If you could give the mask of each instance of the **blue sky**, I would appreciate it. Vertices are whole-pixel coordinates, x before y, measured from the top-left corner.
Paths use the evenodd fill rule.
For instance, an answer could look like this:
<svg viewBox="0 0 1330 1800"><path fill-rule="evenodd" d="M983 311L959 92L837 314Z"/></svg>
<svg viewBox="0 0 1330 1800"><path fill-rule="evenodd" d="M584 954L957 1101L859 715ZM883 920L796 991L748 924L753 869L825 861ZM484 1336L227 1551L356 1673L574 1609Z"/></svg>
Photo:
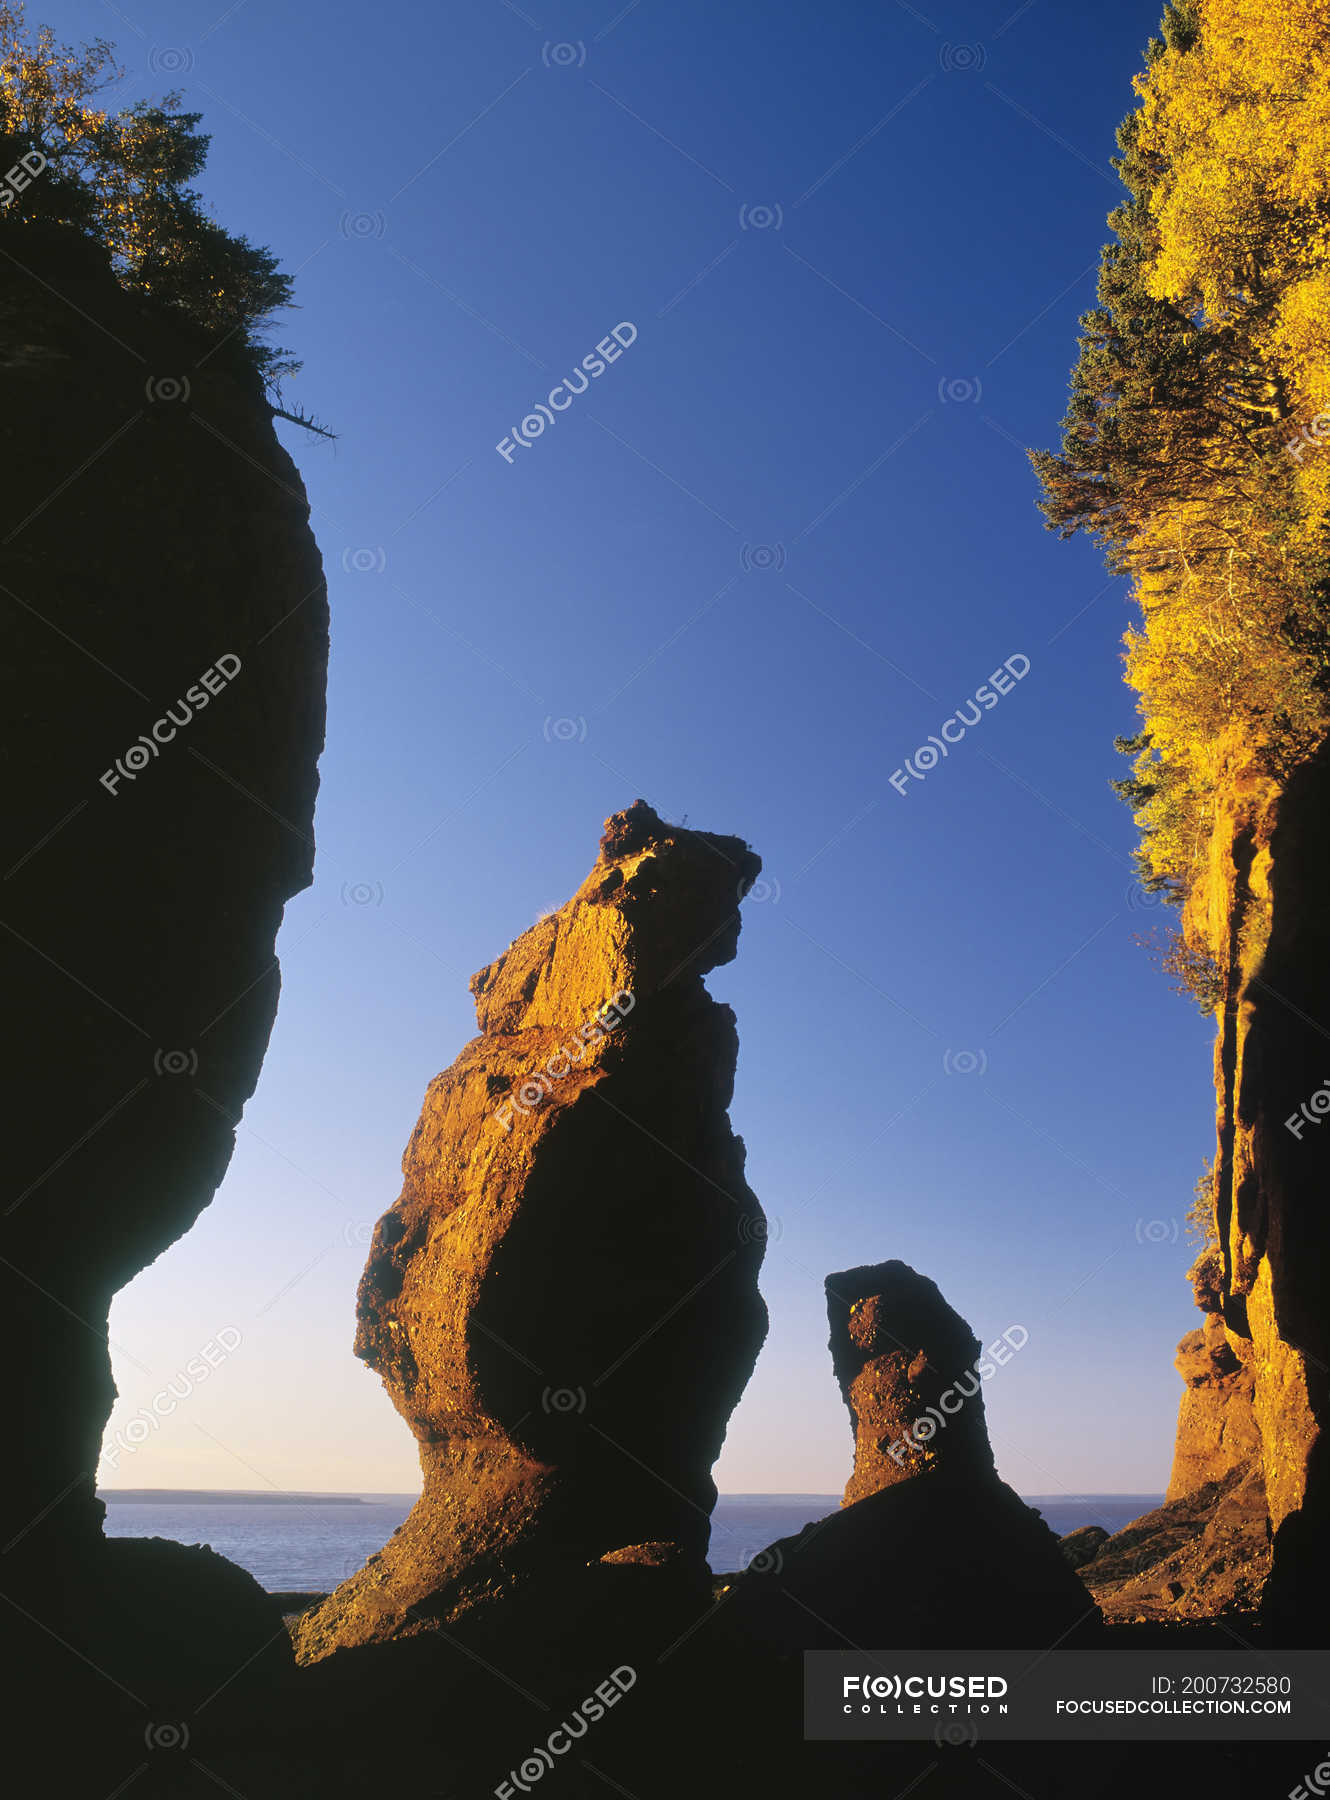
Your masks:
<svg viewBox="0 0 1330 1800"><path fill-rule="evenodd" d="M112 36L134 95L179 86L214 136L205 192L219 219L278 252L300 300L277 333L305 362L285 394L339 434L335 445L282 426L308 486L333 605L333 656L315 886L287 909L280 1018L224 1189L195 1229L114 1303L121 1394L112 1436L220 1330L241 1340L177 1412L104 1476L116 1484L400 1490L415 1484L414 1446L373 1376L351 1357L354 1292L371 1224L397 1195L400 1157L427 1083L474 1031L467 977L580 882L605 816L640 795L693 826L747 836L766 861L736 962L710 979L738 1014L742 1048L733 1117L773 1233L763 1278L773 1329L717 1470L723 1490L832 1491L846 1478L851 1439L826 1352L822 1276L849 1264L900 1256L931 1276L986 1340L1019 1323L1030 1342L986 1390L1001 1471L1022 1492L1151 1491L1166 1481L1179 1388L1171 1354L1192 1322L1183 1218L1214 1128L1208 1028L1132 940L1162 922L1136 889L1112 737L1135 727L1118 651L1128 608L1091 548L1044 532L1023 447L1052 443L1116 183L1107 162L1158 5L844 5L503 3L347 5L78 4L36 9L66 37ZM571 404L512 444L550 389L621 323L637 336ZM1006 660L1030 665L930 771L914 755Z"/></svg>

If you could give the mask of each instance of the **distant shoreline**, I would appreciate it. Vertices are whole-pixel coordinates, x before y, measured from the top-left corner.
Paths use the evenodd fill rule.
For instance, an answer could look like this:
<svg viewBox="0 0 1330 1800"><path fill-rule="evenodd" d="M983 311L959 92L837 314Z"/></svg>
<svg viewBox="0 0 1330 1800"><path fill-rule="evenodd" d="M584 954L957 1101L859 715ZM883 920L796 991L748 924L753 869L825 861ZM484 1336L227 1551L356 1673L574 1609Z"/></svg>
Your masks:
<svg viewBox="0 0 1330 1800"><path fill-rule="evenodd" d="M279 1491L161 1489L98 1489L97 1498L107 1503L188 1505L193 1504L218 1505L240 1504L309 1505L362 1505L373 1503L361 1495L324 1493L291 1493ZM383 1496L384 1499L396 1499L400 1496Z"/></svg>
<svg viewBox="0 0 1330 1800"><path fill-rule="evenodd" d="M281 1505L369 1505L406 1502L413 1503L419 1495L405 1492L308 1492L292 1493L278 1490L142 1489L97 1489L97 1498L109 1504L222 1505L266 1504ZM1142 1501L1146 1510L1162 1504L1158 1493L1114 1492L1021 1495L1026 1504L1110 1501L1115 1502ZM719 1500L754 1504L837 1503L839 1494L723 1492Z"/></svg>

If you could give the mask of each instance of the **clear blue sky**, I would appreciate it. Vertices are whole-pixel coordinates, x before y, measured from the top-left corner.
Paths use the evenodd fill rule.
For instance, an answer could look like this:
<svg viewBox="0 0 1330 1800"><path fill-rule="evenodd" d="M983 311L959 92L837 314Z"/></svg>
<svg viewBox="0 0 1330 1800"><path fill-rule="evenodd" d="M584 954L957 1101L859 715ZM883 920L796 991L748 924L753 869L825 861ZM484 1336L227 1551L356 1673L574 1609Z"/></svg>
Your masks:
<svg viewBox="0 0 1330 1800"><path fill-rule="evenodd" d="M1208 1030L1132 940L1162 921L1133 888L1131 820L1107 787L1135 715L1118 660L1127 607L1091 547L1044 533L1023 447L1052 443L1115 184L1107 163L1157 4L730 5L498 0L379 5L77 3L32 9L67 37L113 36L129 68L126 97L179 85L214 135L205 192L222 221L273 247L299 283L279 336L305 359L286 396L338 432L335 446L283 426L307 482L332 590L333 656L315 886L287 909L277 1031L224 1188L194 1231L118 1297L118 1429L219 1330L242 1335L235 1351L111 1478L117 1484L399 1490L415 1485L414 1446L373 1376L351 1357L354 1291L371 1224L398 1193L400 1156L428 1081L474 1032L467 977L580 882L606 815L639 796L698 827L746 835L766 860L736 963L710 979L738 1012L742 1052L733 1115L774 1234L763 1279L773 1329L717 1470L722 1489L832 1491L845 1479L851 1441L825 1348L822 1276L848 1264L900 1256L931 1276L986 1339L1020 1323L1030 1343L986 1390L1001 1470L1021 1492L1161 1489L1180 1389L1170 1359L1191 1311L1181 1221L1213 1133ZM1005 660L1020 655L1030 670L923 779L893 776ZM495 447L621 321L637 339L526 447Z"/></svg>

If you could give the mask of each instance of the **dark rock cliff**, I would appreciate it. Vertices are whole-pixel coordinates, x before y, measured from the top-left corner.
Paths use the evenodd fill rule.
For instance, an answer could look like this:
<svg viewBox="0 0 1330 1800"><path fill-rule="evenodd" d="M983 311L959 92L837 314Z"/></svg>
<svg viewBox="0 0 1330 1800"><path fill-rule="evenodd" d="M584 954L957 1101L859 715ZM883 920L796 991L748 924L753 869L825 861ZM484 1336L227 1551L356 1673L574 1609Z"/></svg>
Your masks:
<svg viewBox="0 0 1330 1800"><path fill-rule="evenodd" d="M234 350L121 290L99 248L70 233L32 229L0 235L0 440L0 598L7 638L2 748L8 818L0 892L0 954L11 1023L6 1192L0 1215L0 1314L5 1368L25 1370L8 1422L24 1453L12 1462L1 1494L4 1593L39 1568L47 1597L66 1558L96 1551L101 1526L93 1479L112 1396L106 1313L113 1294L186 1231L213 1196L233 1149L235 1124L256 1083L278 1002L274 943L286 901L311 881L317 764L323 740L329 609L300 477L276 437L260 382Z"/></svg>

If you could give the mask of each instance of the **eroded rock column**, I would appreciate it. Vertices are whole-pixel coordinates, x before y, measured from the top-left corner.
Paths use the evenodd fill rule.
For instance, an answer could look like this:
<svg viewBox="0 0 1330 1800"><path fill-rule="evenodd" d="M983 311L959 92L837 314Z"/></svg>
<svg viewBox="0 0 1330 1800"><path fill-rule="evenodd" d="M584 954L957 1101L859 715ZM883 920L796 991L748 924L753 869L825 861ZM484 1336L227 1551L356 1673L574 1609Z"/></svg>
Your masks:
<svg viewBox="0 0 1330 1800"><path fill-rule="evenodd" d="M761 1209L744 1180L744 1146L727 1121L737 1052L734 1014L707 994L702 976L736 954L740 901L761 865L742 841L667 825L642 801L609 819L593 869L574 896L472 979L480 1034L431 1085L404 1160L403 1194L377 1227L359 1296L356 1352L376 1370L419 1442L425 1490L414 1512L382 1552L300 1624L298 1651L307 1661L337 1648L415 1634L522 1590L533 1581L603 1564L689 1565L703 1576L715 1458L766 1331L766 1312L756 1286L764 1239Z"/></svg>
<svg viewBox="0 0 1330 1800"><path fill-rule="evenodd" d="M984 1352L969 1326L947 1303L935 1284L899 1260L830 1274L825 1280L833 1364L855 1435L855 1464L842 1501L847 1506L886 1486L941 1469L992 1475L993 1460L987 1437L982 1394Z"/></svg>

